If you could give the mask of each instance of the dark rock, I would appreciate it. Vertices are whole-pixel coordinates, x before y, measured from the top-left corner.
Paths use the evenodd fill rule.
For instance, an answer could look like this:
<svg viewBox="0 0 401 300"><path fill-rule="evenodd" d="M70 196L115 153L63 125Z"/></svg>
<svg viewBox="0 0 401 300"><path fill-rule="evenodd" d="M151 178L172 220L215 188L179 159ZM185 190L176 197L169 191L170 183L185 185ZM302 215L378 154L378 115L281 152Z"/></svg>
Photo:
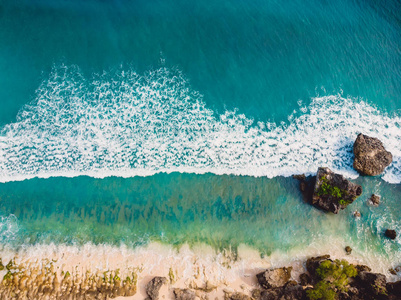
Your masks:
<svg viewBox="0 0 401 300"><path fill-rule="evenodd" d="M145 287L147 295L148 295L151 300L155 300L159 298L159 291L162 286L162 285L168 283L167 278L163 277L154 277Z"/></svg>
<svg viewBox="0 0 401 300"><path fill-rule="evenodd" d="M312 277L315 277L316 275L316 270L320 265L323 261L329 260L332 261L330 258L330 255L324 255L322 256L314 257L307 259L306 266L306 268L309 273Z"/></svg>
<svg viewBox="0 0 401 300"><path fill-rule="evenodd" d="M271 289L263 291L260 294L260 300L275 300L280 299L280 298L282 294L282 288L273 288L275 289Z"/></svg>
<svg viewBox="0 0 401 300"><path fill-rule="evenodd" d="M300 282L301 285L304 286L310 285L312 284L312 280L309 274L307 273L302 273L299 278Z"/></svg>
<svg viewBox="0 0 401 300"><path fill-rule="evenodd" d="M395 282L387 283L387 287L388 293L393 295L398 296L401 298L401 281L399 281Z"/></svg>
<svg viewBox="0 0 401 300"><path fill-rule="evenodd" d="M354 210L353 215L355 218L360 218L361 217L361 213L359 211L355 211Z"/></svg>
<svg viewBox="0 0 401 300"><path fill-rule="evenodd" d="M397 275L397 272L392 268L389 269L390 274L395 275Z"/></svg>
<svg viewBox="0 0 401 300"><path fill-rule="evenodd" d="M394 269L397 273L400 272L401 272L401 266L400 265L394 268Z"/></svg>
<svg viewBox="0 0 401 300"><path fill-rule="evenodd" d="M353 147L353 151L355 156L353 166L356 170L362 174L366 175L375 176L381 174L387 166L391 164L392 160L392 155L390 152L386 151L382 143L379 139L371 137L361 134L360 133L357 137Z"/></svg>
<svg viewBox="0 0 401 300"><path fill-rule="evenodd" d="M260 298L256 298L254 299L267 300L306 300L306 293L302 286L299 285L295 283L295 285L293 284L288 284L284 287L276 288L269 289L261 292L260 294Z"/></svg>
<svg viewBox="0 0 401 300"><path fill-rule="evenodd" d="M300 189L303 193L304 192L307 190L307 186L306 182L301 182L300 185Z"/></svg>
<svg viewBox="0 0 401 300"><path fill-rule="evenodd" d="M386 286L387 284L385 275L381 274L362 271L358 275L357 279L359 283L359 287L363 289L365 294L371 296L383 296L387 294L387 288Z"/></svg>
<svg viewBox="0 0 401 300"><path fill-rule="evenodd" d="M292 267L284 267L282 268L270 269L256 275L259 283L263 288L267 289L284 286L289 280L290 280L291 276Z"/></svg>
<svg viewBox="0 0 401 300"><path fill-rule="evenodd" d="M197 297L196 296L194 292L194 291L187 289L179 289L177 288L175 289L174 290L175 299L177 300L193 300Z"/></svg>
<svg viewBox="0 0 401 300"><path fill-rule="evenodd" d="M293 178L297 180L304 181L306 178L305 174L299 174L297 175L292 175Z"/></svg>
<svg viewBox="0 0 401 300"><path fill-rule="evenodd" d="M386 228L385 235L385 236L393 240L396 238L397 234L395 230L387 229Z"/></svg>
<svg viewBox="0 0 401 300"><path fill-rule="evenodd" d="M352 248L350 246L346 246L345 249L347 255L350 255L352 252Z"/></svg>
<svg viewBox="0 0 401 300"><path fill-rule="evenodd" d="M302 286L301 286L297 284L295 285L288 285L284 288L281 297L278 299L283 300L299 300L306 299L306 293Z"/></svg>
<svg viewBox="0 0 401 300"><path fill-rule="evenodd" d="M371 268L365 265L354 265L358 273L363 272L370 272L371 270Z"/></svg>
<svg viewBox="0 0 401 300"><path fill-rule="evenodd" d="M374 206L378 206L380 203L380 199L382 198L378 195L372 194L372 195L369 199L369 203Z"/></svg>
<svg viewBox="0 0 401 300"><path fill-rule="evenodd" d="M346 179L341 175L333 172L327 168L319 168L317 173L315 186L312 200L312 204L326 211L332 212L336 214L338 213L340 209L344 209L348 205L352 203L356 198L362 194L362 187Z"/></svg>

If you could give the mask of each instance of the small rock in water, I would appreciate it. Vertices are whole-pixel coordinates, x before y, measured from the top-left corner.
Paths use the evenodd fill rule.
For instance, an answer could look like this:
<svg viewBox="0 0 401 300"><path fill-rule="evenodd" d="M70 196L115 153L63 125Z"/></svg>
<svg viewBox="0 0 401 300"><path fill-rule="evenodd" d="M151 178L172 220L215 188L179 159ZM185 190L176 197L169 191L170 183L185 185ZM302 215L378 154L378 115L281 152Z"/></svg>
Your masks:
<svg viewBox="0 0 401 300"><path fill-rule="evenodd" d="M393 240L395 239L397 235L395 230L389 229L388 228L385 232L385 236Z"/></svg>
<svg viewBox="0 0 401 300"><path fill-rule="evenodd" d="M372 204L374 206L378 206L380 203L380 199L382 198L378 195L372 194L372 195L369 200L370 204Z"/></svg>
<svg viewBox="0 0 401 300"><path fill-rule="evenodd" d="M381 174L387 166L391 164L392 160L392 154L385 149L382 143L379 139L371 137L361 134L360 133L357 137L353 147L353 150L355 157L353 165L354 169L355 169L362 174L366 175L375 176Z"/></svg>
<svg viewBox="0 0 401 300"><path fill-rule="evenodd" d="M355 211L354 210L353 215L355 218L360 218L361 217L361 213L359 211Z"/></svg>
<svg viewBox="0 0 401 300"><path fill-rule="evenodd" d="M389 269L390 274L395 275L397 275L397 272L392 268Z"/></svg>
<svg viewBox="0 0 401 300"><path fill-rule="evenodd" d="M352 248L350 246L346 246L345 249L345 250L348 256L349 255L352 253Z"/></svg>

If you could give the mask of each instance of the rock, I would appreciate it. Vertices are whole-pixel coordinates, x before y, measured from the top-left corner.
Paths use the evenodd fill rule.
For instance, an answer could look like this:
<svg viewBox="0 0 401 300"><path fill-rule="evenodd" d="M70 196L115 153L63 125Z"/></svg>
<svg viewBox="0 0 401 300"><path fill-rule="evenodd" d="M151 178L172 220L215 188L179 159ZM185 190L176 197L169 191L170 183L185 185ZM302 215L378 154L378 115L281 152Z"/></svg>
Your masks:
<svg viewBox="0 0 401 300"><path fill-rule="evenodd" d="M290 280L291 276L292 267L284 267L282 268L270 269L260 273L256 275L259 283L263 288L267 289L284 286L289 280Z"/></svg>
<svg viewBox="0 0 401 300"><path fill-rule="evenodd" d="M388 270L390 274L395 275L397 275L397 272L392 268L391 268Z"/></svg>
<svg viewBox="0 0 401 300"><path fill-rule="evenodd" d="M372 195L369 199L369 203L374 206L378 206L380 203L380 199L382 198L378 195L372 194Z"/></svg>
<svg viewBox="0 0 401 300"><path fill-rule="evenodd" d="M394 269L397 273L400 272L401 272L401 266L400 265L394 268Z"/></svg>
<svg viewBox="0 0 401 300"><path fill-rule="evenodd" d="M154 277L145 287L147 295L148 295L151 300L155 300L159 298L159 291L162 286L162 285L168 283L167 278L163 277Z"/></svg>
<svg viewBox="0 0 401 300"><path fill-rule="evenodd" d="M354 201L358 197L362 194L362 187L346 179L341 175L333 172L327 168L319 168L317 173L313 196L312 197L312 204L326 211L332 212L336 214Z"/></svg>
<svg viewBox="0 0 401 300"><path fill-rule="evenodd" d="M395 282L387 283L387 285L386 287L388 291L388 293L393 295L398 296L401 298L401 281L399 281Z"/></svg>
<svg viewBox="0 0 401 300"><path fill-rule="evenodd" d="M228 300L252 300L252 297L246 295L242 293L236 292L237 293L227 294L226 293L225 299Z"/></svg>
<svg viewBox="0 0 401 300"><path fill-rule="evenodd" d="M300 189L303 193L304 192L307 190L307 186L306 182L302 181L300 184Z"/></svg>
<svg viewBox="0 0 401 300"><path fill-rule="evenodd" d="M175 299L177 300L195 300L196 297L195 292L189 289L180 289L177 288L175 289L174 290Z"/></svg>
<svg viewBox="0 0 401 300"><path fill-rule="evenodd" d="M358 273L363 272L370 272L371 270L371 268L365 265L354 265Z"/></svg>
<svg viewBox="0 0 401 300"><path fill-rule="evenodd" d="M300 282L301 285L304 286L310 285L312 282L312 280L309 274L307 273L302 273L299 278Z"/></svg>
<svg viewBox="0 0 401 300"><path fill-rule="evenodd" d="M355 211L354 210L353 215L355 218L360 218L361 217L361 213L359 211Z"/></svg>
<svg viewBox="0 0 401 300"><path fill-rule="evenodd" d="M366 294L369 295L381 296L387 294L387 288L386 286L387 284L385 275L381 274L362 271L362 272L359 273L357 278L359 282L360 287L364 289Z"/></svg>
<svg viewBox="0 0 401 300"><path fill-rule="evenodd" d="M305 181L306 177L305 174L300 174L296 175L292 175L293 178L297 180L304 181Z"/></svg>
<svg viewBox="0 0 401 300"><path fill-rule="evenodd" d="M393 240L396 238L397 234L395 230L387 229L386 228L385 235L385 236Z"/></svg>
<svg viewBox="0 0 401 300"><path fill-rule="evenodd" d="M306 293L302 286L301 286L297 284L295 285L288 285L284 288L281 297L278 299L283 300L300 300L304 299L306 300Z"/></svg>
<svg viewBox="0 0 401 300"><path fill-rule="evenodd" d="M345 249L347 255L350 255L352 252L352 248L348 246L346 246Z"/></svg>
<svg viewBox="0 0 401 300"><path fill-rule="evenodd" d="M387 166L391 164L392 160L392 155L390 152L386 151L382 143L379 139L371 137L361 134L359 134L356 139L353 148L354 155L355 157L353 165L354 169L355 169L362 174L366 175L375 176L381 174Z"/></svg>
<svg viewBox="0 0 401 300"><path fill-rule="evenodd" d="M316 275L316 270L320 265L323 261L330 260L331 262L330 255L325 255L321 256L313 257L306 260L306 268L309 273L312 277L315 277Z"/></svg>

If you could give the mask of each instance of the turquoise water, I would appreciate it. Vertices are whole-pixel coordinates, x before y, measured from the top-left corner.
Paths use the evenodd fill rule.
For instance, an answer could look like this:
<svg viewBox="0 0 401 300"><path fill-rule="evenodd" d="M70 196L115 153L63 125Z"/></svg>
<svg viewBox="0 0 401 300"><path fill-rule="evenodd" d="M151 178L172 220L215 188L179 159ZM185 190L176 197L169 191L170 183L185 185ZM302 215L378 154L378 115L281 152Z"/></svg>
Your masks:
<svg viewBox="0 0 401 300"><path fill-rule="evenodd" d="M0 203L2 242L18 246L52 242L82 245L87 242L119 244L123 243L134 247L155 240L175 245L206 243L218 249L247 244L266 254L300 248L315 243L316 247L340 238L363 253L399 258L400 239L391 242L381 237L386 226L401 230L399 197L401 177L401 23L399 1L387 1L385 5L370 1L239 1L142 1L0 1ZM364 195L338 216L325 214L304 203L296 182L289 175L300 173L314 174L319 166L327 166L363 184ZM393 154L394 162L381 177L374 178L359 177L352 167L352 143L359 132L378 137ZM383 204L376 209L365 204L372 191L383 195ZM356 220L352 217L352 210L360 210L363 218Z"/></svg>

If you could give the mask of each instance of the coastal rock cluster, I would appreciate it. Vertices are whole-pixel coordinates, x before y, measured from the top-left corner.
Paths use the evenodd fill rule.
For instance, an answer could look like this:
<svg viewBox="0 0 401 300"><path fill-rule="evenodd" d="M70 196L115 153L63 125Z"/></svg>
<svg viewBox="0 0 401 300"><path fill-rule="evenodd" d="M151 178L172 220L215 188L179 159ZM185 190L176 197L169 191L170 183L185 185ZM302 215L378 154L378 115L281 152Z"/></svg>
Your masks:
<svg viewBox="0 0 401 300"><path fill-rule="evenodd" d="M300 182L300 189L306 200L319 209L336 214L350 204L358 197L362 194L362 188L360 185L353 183L340 174L336 174L327 168L319 167L317 173L317 175L311 179L307 179L305 174L292 176ZM373 176L381 174L392 161L392 154L386 150L380 140L360 133L353 144L354 160L353 166L360 174ZM368 201L369 205L376 206L380 205L381 196L372 194ZM396 230L388 229L383 234L388 238L394 240L397 236ZM361 217L360 212L354 211L353 216L357 218Z"/></svg>
<svg viewBox="0 0 401 300"><path fill-rule="evenodd" d="M264 300L287 299L285 300L320 299L366 300L381 299L401 299L401 281L388 283L384 274L372 273L370 268L364 265L353 265L344 260L332 260L329 255L309 258L306 262L306 268L307 272L300 275L299 283L290 279L291 269L289 268L270 269L257 275L258 281L262 289L258 289L254 290L250 299ZM274 285L278 282L276 278L264 275L267 274L283 274L279 286ZM271 278L271 282L266 283L266 278Z"/></svg>

